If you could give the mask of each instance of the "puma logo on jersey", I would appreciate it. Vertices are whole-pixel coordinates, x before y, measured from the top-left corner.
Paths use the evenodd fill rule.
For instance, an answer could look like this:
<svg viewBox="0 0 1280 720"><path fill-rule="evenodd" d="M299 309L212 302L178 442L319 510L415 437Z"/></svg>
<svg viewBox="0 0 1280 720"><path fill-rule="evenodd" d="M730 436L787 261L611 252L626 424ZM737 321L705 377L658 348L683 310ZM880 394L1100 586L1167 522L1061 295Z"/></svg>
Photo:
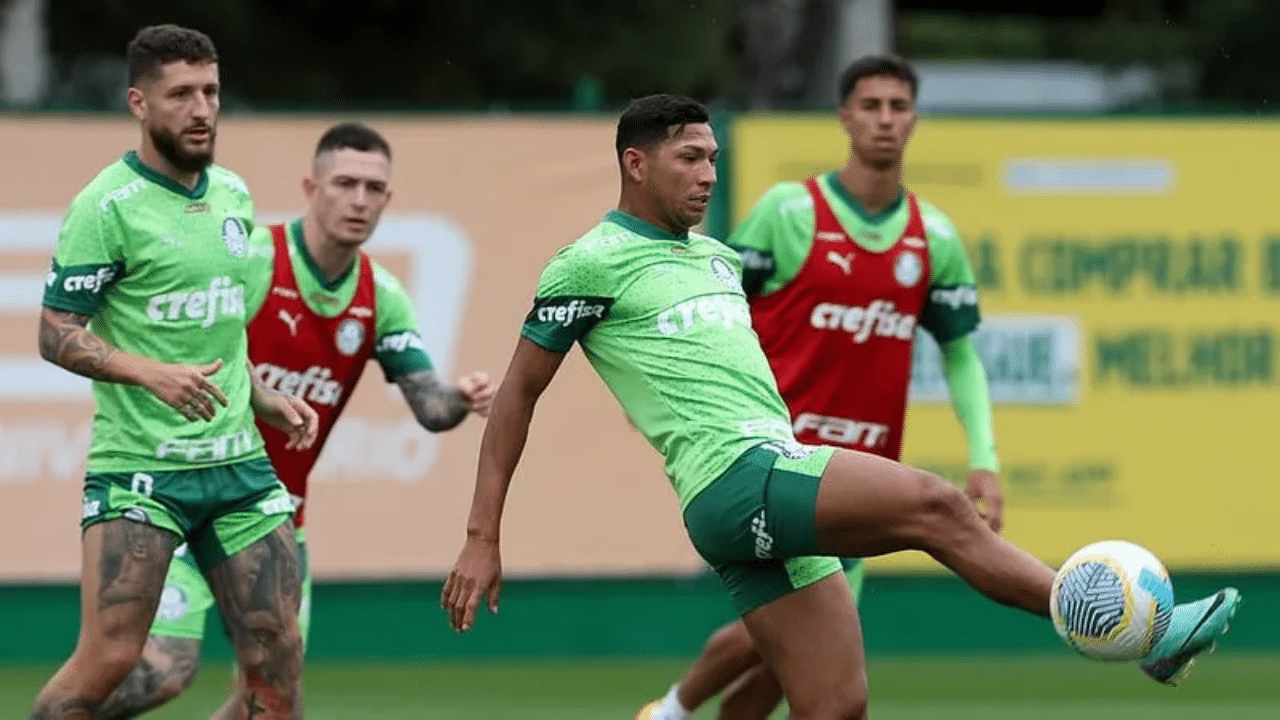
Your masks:
<svg viewBox="0 0 1280 720"><path fill-rule="evenodd" d="M842 255L833 251L828 251L826 259L840 268L846 276L851 275L851 265L855 256L852 252L846 253Z"/></svg>
<svg viewBox="0 0 1280 720"><path fill-rule="evenodd" d="M270 390L303 399L312 404L335 407L343 397L344 389L343 385L332 378L332 369L314 365L302 372L295 371L268 363L259 363L254 369L256 376Z"/></svg>
<svg viewBox="0 0 1280 720"><path fill-rule="evenodd" d="M207 289L203 290L163 293L150 297L145 314L153 321L201 320L200 327L209 328L222 316L238 317L242 320L245 313L244 287L233 283L231 277L221 276L212 279Z"/></svg>
<svg viewBox="0 0 1280 720"><path fill-rule="evenodd" d="M817 329L848 332L855 343L864 343L873 336L908 341L913 339L917 318L913 315L897 312L893 302L877 299L865 307L847 306L831 303L821 303L815 306L811 314L811 326Z"/></svg>
<svg viewBox="0 0 1280 720"><path fill-rule="evenodd" d="M824 231L818 231L816 234L816 239L820 241L837 242L845 241L846 237L844 232Z"/></svg>
<svg viewBox="0 0 1280 720"><path fill-rule="evenodd" d="M712 295L687 300L659 313L656 322L658 331L663 335L669 336L691 328L699 322L710 325L719 325L727 329L740 325L750 327L751 320L749 307L741 296L733 295Z"/></svg>
<svg viewBox="0 0 1280 720"><path fill-rule="evenodd" d="M301 314L292 317L288 312L281 308L278 312L278 318L286 324L289 328L292 336L296 337L298 324L301 318Z"/></svg>
<svg viewBox="0 0 1280 720"><path fill-rule="evenodd" d="M797 416L792 429L797 436L807 431L814 431L819 439L825 442L869 449L882 448L887 441L890 429L888 425L860 421L805 412Z"/></svg>

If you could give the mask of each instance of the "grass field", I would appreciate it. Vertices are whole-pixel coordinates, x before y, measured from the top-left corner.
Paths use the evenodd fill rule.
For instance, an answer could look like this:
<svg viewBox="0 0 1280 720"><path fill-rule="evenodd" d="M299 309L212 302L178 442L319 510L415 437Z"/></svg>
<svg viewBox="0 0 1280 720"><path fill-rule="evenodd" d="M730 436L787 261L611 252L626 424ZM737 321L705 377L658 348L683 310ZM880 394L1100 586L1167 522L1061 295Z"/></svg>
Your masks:
<svg viewBox="0 0 1280 720"><path fill-rule="evenodd" d="M1054 720L1273 720L1280 717L1280 655L1223 654L1202 661L1183 688L1165 688L1145 679L1134 666L1100 665L1070 656L965 656L949 658L872 658L870 670L872 689L871 717L877 720ZM312 664L307 671L307 717L313 720L438 720L458 718L532 720L629 720L642 703L665 690L682 665L671 661L549 661L533 663L428 663ZM189 720L205 717L221 700L227 679L222 663L214 662L204 670L189 693L169 707L148 717L158 720ZM0 668L0 718L25 718L35 692L53 668ZM713 718L714 712L704 711L697 718Z"/></svg>

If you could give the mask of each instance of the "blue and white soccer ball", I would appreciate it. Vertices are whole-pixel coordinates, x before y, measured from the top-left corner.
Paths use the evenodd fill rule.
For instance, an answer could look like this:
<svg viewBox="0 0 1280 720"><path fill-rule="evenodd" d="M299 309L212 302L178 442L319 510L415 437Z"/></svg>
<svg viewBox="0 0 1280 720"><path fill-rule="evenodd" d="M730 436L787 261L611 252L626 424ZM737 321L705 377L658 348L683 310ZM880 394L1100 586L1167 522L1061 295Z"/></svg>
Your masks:
<svg viewBox="0 0 1280 720"><path fill-rule="evenodd" d="M1168 629L1174 604L1172 583L1162 562L1145 548L1126 541L1110 540L1091 544L1077 551L1059 568L1052 587L1051 614L1056 631L1069 646L1088 658L1107 661L1133 661L1147 656Z"/></svg>

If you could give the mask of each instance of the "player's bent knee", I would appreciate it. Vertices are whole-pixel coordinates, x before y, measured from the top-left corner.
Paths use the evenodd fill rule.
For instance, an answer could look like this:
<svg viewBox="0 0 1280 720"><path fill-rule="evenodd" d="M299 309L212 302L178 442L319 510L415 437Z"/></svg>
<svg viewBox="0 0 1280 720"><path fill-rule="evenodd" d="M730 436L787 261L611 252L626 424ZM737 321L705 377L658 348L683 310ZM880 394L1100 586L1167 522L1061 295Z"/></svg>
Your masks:
<svg viewBox="0 0 1280 720"><path fill-rule="evenodd" d="M938 476L924 471L919 471L917 477L917 512L912 527L913 540L917 546L924 550L951 547L961 535L971 532L980 523L971 500L953 484Z"/></svg>

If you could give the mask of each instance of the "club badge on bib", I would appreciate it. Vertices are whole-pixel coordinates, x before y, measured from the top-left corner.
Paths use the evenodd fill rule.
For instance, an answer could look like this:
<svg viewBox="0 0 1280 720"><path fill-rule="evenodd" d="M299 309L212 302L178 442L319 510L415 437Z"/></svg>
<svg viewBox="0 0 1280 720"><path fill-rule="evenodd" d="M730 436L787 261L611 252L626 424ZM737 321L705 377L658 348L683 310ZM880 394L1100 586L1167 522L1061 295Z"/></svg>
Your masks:
<svg viewBox="0 0 1280 720"><path fill-rule="evenodd" d="M358 351L363 343L365 335L364 323L355 319L348 318L339 324L335 334L335 345L342 354L352 356Z"/></svg>

